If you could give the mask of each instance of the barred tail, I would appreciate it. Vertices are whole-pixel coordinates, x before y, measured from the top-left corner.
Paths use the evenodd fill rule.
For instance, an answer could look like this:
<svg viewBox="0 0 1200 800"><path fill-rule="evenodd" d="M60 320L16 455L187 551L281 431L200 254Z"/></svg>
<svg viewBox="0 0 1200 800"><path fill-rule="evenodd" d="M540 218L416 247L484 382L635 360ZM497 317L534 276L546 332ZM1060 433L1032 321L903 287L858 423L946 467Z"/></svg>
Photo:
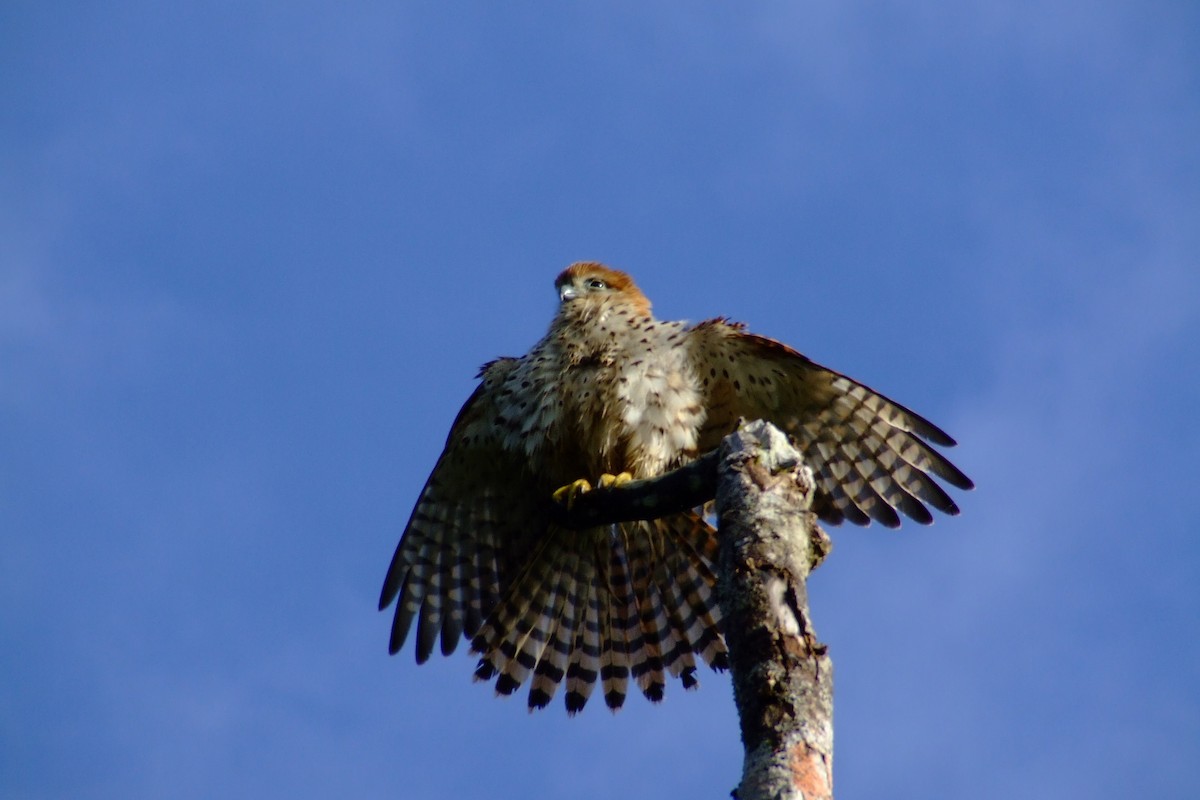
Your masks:
<svg viewBox="0 0 1200 800"><path fill-rule="evenodd" d="M531 677L528 701L530 709L546 707L566 679L566 708L572 714L582 710L599 680L607 705L614 710L622 706L631 677L645 696L655 703L663 698L667 674L679 679L685 688L696 687L696 654L716 670L727 667L727 656L721 632L712 565L716 549L715 531L696 515L686 512L661 519L579 531L551 528L546 539L472 641L473 651L482 655L475 674L478 680L496 679L496 692L510 695Z"/></svg>

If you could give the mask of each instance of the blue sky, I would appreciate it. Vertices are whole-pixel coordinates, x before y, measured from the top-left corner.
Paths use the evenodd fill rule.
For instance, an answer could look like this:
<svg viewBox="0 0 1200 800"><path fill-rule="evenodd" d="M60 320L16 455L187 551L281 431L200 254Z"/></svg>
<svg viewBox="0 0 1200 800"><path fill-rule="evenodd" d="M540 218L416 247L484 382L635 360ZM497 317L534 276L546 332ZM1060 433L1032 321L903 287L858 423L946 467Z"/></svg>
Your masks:
<svg viewBox="0 0 1200 800"><path fill-rule="evenodd" d="M835 553L811 580L813 615L836 665L836 789L846 797L1193 797L1200 794L1200 506L1193 480L1200 378L1200 11L1188 2L587 4L5 3L0 16L0 497L0 795L17 798L571 796L576 798L722 796L736 784L742 758L728 678L708 673L695 694L671 686L661 707L634 697L617 716L597 707L569 720L558 706L536 715L470 681L473 660L463 652L416 668L410 651L387 657L388 616L374 611L380 583L403 523L481 362L526 351L550 322L555 274L571 260L598 259L632 272L664 318L734 317L916 408L960 439L954 457L980 488L957 497L965 513L927 528L834 528Z"/></svg>

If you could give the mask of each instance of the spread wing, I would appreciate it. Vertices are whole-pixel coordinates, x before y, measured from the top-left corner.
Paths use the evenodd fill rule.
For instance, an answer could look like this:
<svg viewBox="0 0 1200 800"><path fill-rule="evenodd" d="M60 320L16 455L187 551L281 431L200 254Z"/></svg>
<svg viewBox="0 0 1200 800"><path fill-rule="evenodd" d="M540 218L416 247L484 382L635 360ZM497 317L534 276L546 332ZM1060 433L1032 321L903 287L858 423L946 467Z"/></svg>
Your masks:
<svg viewBox="0 0 1200 800"><path fill-rule="evenodd" d="M416 621L416 655L418 664L428 659L440 634L442 653L453 653L462 635L473 636L507 589L507 585L548 525L545 510L529 487L536 485L523 459L502 447L501 431L495 425L497 389L517 361L503 358L484 367L483 380L460 411L452 427L443 452L422 491L388 569L380 598L380 610L397 601L389 645L391 654L401 649Z"/></svg>
<svg viewBox="0 0 1200 800"><path fill-rule="evenodd" d="M923 524L933 521L926 504L950 515L960 510L933 477L962 489L974 488L972 481L931 445L954 446L954 440L931 422L866 386L814 362L775 340L745 332L740 326L718 319L698 323L688 331L691 362L702 384L707 412L698 447L701 452L714 448L736 426L739 418L768 420L789 434L816 475L819 492L813 507L824 521L835 524L845 520L864 525L872 519L892 528L899 525L898 511Z"/></svg>

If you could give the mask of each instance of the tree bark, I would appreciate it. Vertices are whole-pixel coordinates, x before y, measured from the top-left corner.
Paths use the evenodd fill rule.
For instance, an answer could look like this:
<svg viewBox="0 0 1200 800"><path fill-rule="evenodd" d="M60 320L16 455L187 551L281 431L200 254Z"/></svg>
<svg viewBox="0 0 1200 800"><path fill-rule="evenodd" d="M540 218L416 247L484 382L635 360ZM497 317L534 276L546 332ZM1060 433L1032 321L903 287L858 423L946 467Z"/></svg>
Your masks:
<svg viewBox="0 0 1200 800"><path fill-rule="evenodd" d="M806 586L807 575L829 552L830 544L810 508L814 490L813 476L784 434L766 422L744 423L721 444L716 501L721 533L718 566L720 600L745 753L742 780L732 795L739 800L832 798L832 664L825 646L817 641L809 615Z"/></svg>

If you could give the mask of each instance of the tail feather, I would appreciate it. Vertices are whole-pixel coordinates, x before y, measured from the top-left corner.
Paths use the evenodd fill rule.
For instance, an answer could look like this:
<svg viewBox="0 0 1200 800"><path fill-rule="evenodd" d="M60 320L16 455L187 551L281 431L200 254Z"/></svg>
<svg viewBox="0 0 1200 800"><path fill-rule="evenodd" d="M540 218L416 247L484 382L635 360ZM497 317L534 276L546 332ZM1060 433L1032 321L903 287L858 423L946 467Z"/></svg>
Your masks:
<svg viewBox="0 0 1200 800"><path fill-rule="evenodd" d="M716 594L716 577L711 565L716 561L718 547L717 532L696 514L688 512L654 521L669 530L669 539L676 545L665 553L662 566L669 579L662 584L669 589L670 607L678 617L678 622L686 631L686 638L690 652L700 655L710 667L719 670L728 668L728 656L721 630L721 614Z"/></svg>
<svg viewBox="0 0 1200 800"><path fill-rule="evenodd" d="M693 642L699 640L702 635L702 628L696 624L699 618L687 605L675 586L674 579L679 562L678 552L673 552L657 564L656 581L662 589L664 606L672 633L673 646L663 657L671 676L681 679L685 688L690 689L697 685L694 675L696 670Z"/></svg>
<svg viewBox="0 0 1200 800"><path fill-rule="evenodd" d="M502 649L513 654L502 669L496 683L496 691L507 696L516 691L540 662L553 633L553 627L562 608L564 598L563 575L560 564L555 562L547 572L542 573L543 582L538 588L535 601L531 603L501 644Z"/></svg>
<svg viewBox="0 0 1200 800"><path fill-rule="evenodd" d="M592 562L586 559L581 562L580 582L584 590L580 603L581 622L576 625L576 639L567 672L567 686L566 705L568 713L572 715L582 710L590 696L600 672L601 638L601 626L600 597L596 589L596 573Z"/></svg>
<svg viewBox="0 0 1200 800"><path fill-rule="evenodd" d="M631 652L631 674L646 697L653 702L661 701L665 692L664 651L669 645L672 632L655 582L651 577L661 559L660 533L652 524L635 523L620 526L625 545L635 608L638 637L642 647Z"/></svg>
<svg viewBox="0 0 1200 800"><path fill-rule="evenodd" d="M535 619L529 612L532 606L541 600L540 594L550 573L551 559L545 558L545 547L532 555L521 575L506 594L502 602L498 604L472 639L471 651L482 656L475 673L476 680L487 680L504 671L517 654L515 637L521 637L523 631L519 630L522 620ZM515 687L504 692L498 680L497 691L503 694L510 694Z"/></svg>
<svg viewBox="0 0 1200 800"><path fill-rule="evenodd" d="M531 683L528 699L529 709L544 708L551 701L565 675L583 605L579 601L579 564L581 559L577 550L571 550L556 577L558 589L553 610L549 617L549 629L546 643L539 654Z"/></svg>
<svg viewBox="0 0 1200 800"><path fill-rule="evenodd" d="M715 531L695 514L687 513L656 520L581 531L554 530L535 551L519 577L474 634L471 648L481 656L475 678L494 681L499 694L511 694L528 679L530 710L548 705L565 680L567 713L582 711L598 681L608 707L615 710L623 705L631 677L648 700L662 700L668 674L680 680L686 689L696 685L696 655L718 670L726 666L727 659L715 597L715 577L710 564L716 553ZM488 564L475 561L471 580L483 581ZM456 610L454 584L445 595L451 614ZM462 610L465 627L472 625L470 606Z"/></svg>
<svg viewBox="0 0 1200 800"><path fill-rule="evenodd" d="M632 654L641 651L643 642L637 627L637 611L628 570L628 561L621 536L613 536L604 585L607 590L607 612L602 627L601 669L600 674L605 702L613 710L620 708L626 696L628 679L632 670Z"/></svg>

